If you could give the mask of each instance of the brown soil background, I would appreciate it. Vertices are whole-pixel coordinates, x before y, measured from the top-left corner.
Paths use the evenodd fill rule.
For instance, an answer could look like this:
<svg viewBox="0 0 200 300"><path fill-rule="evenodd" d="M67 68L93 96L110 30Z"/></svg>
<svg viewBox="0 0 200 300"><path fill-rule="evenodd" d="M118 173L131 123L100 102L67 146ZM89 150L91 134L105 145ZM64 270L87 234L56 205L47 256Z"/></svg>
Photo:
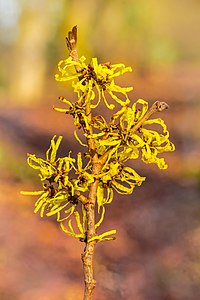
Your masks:
<svg viewBox="0 0 200 300"><path fill-rule="evenodd" d="M160 116L166 120L172 139L176 146L176 152L164 155L170 167L165 171L160 171L154 166L138 164L137 171L142 175L147 176L146 182L129 197L117 197L107 209L106 219L102 229L117 229L117 237L116 241L97 244L95 256L95 275L97 283L93 300L196 300L200 299L200 135L200 120L199 83L200 73L198 69L181 68L162 74L155 72L143 78L134 79L135 92L134 99L138 97L147 98L151 104L153 99L164 100L169 103L170 109ZM19 190L31 190L39 188L39 182L33 172L26 164L26 153L37 153L38 157L47 149L51 138L55 134L61 134L65 136L62 146L62 153L70 148L77 152L77 145L74 141L72 120L64 115L54 112L48 103L32 108L9 107L0 109L0 133L1 143L0 160L1 166L0 187L0 300L77 300L82 299L83 287L83 278L80 256L84 245L71 237L65 236L53 219L42 218L33 214L34 198L21 196Z"/></svg>

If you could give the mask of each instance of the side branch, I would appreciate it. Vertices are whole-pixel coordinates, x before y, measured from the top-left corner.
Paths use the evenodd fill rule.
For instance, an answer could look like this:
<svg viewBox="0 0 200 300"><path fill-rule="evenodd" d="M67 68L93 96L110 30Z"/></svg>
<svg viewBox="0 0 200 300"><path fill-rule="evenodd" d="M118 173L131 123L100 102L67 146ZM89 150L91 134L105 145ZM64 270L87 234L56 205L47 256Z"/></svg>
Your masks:
<svg viewBox="0 0 200 300"><path fill-rule="evenodd" d="M151 117L151 115L157 112L160 112L169 107L167 103L158 101L156 101L150 108L140 121L134 125L131 129L132 134L134 132L135 132L141 127L143 123ZM102 167L105 163L110 153L116 146L111 146L99 159L102 165Z"/></svg>
<svg viewBox="0 0 200 300"><path fill-rule="evenodd" d="M150 118L150 116L156 112L160 112L165 109L167 109L169 107L167 103L158 101L156 101L147 112L139 122L134 126L133 127L131 131L134 132L138 130L144 122Z"/></svg>
<svg viewBox="0 0 200 300"><path fill-rule="evenodd" d="M87 203L88 203L88 198L80 193L80 191L76 191L75 194L80 202L84 205Z"/></svg>

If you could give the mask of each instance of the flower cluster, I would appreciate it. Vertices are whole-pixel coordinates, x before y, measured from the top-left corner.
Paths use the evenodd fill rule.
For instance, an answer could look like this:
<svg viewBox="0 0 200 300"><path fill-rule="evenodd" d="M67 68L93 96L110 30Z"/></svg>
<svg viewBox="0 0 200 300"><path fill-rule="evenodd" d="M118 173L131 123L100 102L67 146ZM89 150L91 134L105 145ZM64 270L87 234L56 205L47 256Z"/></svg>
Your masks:
<svg viewBox="0 0 200 300"><path fill-rule="evenodd" d="M96 98L94 88L95 87L98 94L98 99L96 104L91 104L91 108L97 107L100 102L102 98L109 109L114 109L115 105L113 104L109 104L106 98L106 91L111 98L122 106L126 105L130 103L127 93L134 89L131 87L122 87L118 86L115 82L115 78L127 72L133 71L130 67L127 67L123 64L109 64L111 63L98 64L97 58L92 58L91 64L86 65L85 61L85 57L82 56L79 60L79 62L74 61L71 56L65 60L61 60L58 65L58 69L61 73L54 76L57 81L66 81L78 79L79 80L74 81L72 85L75 91L78 95L79 103L84 99L84 103L87 103L88 101L92 101ZM120 93L125 96L125 101L121 100L116 94ZM77 65L80 70L79 73L75 72Z"/></svg>
<svg viewBox="0 0 200 300"><path fill-rule="evenodd" d="M111 122L107 123L102 116L98 116L93 119L93 126L100 131L89 136L95 140L99 155L103 155L107 152L113 153L110 157L119 162L124 162L130 159L137 159L141 154L141 159L146 163L156 163L160 169L166 169L167 167L164 158L160 158L158 155L164 152L174 151L175 147L173 143L169 139L169 134L165 122L160 118L146 120L146 116L149 112L148 107L148 102L141 99L139 99L131 107L125 106L112 117ZM151 127L159 126L160 128L156 130Z"/></svg>
<svg viewBox="0 0 200 300"><path fill-rule="evenodd" d="M39 211L42 218L45 214L48 216L57 215L57 221L61 222L66 219L68 219L75 210L78 204L78 200L80 193L86 191L93 180L93 176L90 171L91 167L89 162L84 168L81 153L78 153L77 161L69 155L62 158L57 158L57 152L63 137L59 136L56 141L56 136L53 136L50 147L46 153L46 159L38 158L33 154L28 154L27 162L31 168L38 170L40 179L42 184L43 190L31 192L22 192L22 194L29 195L41 195L35 204L35 213ZM77 175L74 179L73 176Z"/></svg>
<svg viewBox="0 0 200 300"><path fill-rule="evenodd" d="M175 150L174 144L169 139L169 133L165 124L161 118L151 118L153 113L161 111L167 107L166 103L157 101L150 108L145 100L139 99L131 106L127 93L132 90L132 87L120 87L115 82L115 78L131 70L130 66L126 67L122 64L98 64L97 59L93 58L91 64L85 64L85 57L81 57L79 61L75 61L70 57L59 62L58 67L60 74L55 75L56 80L61 81L73 80L72 85L78 97L77 102L71 102L63 97L59 98L68 108L53 108L59 112L69 114L73 117L75 126L82 131L85 142L81 141L75 129L74 134L78 142L85 147L84 156L79 152L76 159L71 157L71 152L65 157L57 158L57 154L62 138L54 136L46 153L46 159L38 158L33 154L28 154L28 163L30 167L38 170L43 189L36 192L22 192L23 194L36 195L40 196L35 205L35 212L40 211L40 215L50 216L55 215L63 231L82 240L86 240L85 230L86 217L85 204L89 202L90 188L94 181L98 183L96 191L96 200L100 217L95 225L95 229L99 227L104 218L105 210L105 205L111 203L114 195L114 191L120 194L131 194L136 186L140 186L146 178L138 174L133 168L127 165L127 161L141 158L144 163L154 163L161 169L166 169L167 165L164 158L159 156L164 152ZM109 122L101 115L93 116L92 110L97 107L102 99L108 109L114 109L114 103L108 103L107 96L119 104L121 108L111 116ZM99 240L113 239L107 236L115 234L115 229L91 238ZM93 157L95 153L100 166L97 173L94 170ZM72 214L74 217L78 233L74 230L72 223ZM64 226L63 220L67 220L68 227ZM81 216L78 204L81 208Z"/></svg>

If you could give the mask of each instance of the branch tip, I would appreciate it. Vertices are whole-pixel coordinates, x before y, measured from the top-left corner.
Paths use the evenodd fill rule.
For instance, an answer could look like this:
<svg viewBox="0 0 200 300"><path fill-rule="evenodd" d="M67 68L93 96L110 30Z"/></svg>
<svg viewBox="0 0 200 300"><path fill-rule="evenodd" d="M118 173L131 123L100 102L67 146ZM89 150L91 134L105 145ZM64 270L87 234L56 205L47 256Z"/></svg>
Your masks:
<svg viewBox="0 0 200 300"><path fill-rule="evenodd" d="M168 104L164 102L157 101L152 105L152 109L154 109L159 112L163 111L164 109L168 109L169 107L169 105Z"/></svg>
<svg viewBox="0 0 200 300"><path fill-rule="evenodd" d="M68 49L70 52L76 49L77 39L77 25L75 25L72 29L72 30L68 32L68 36L66 38L66 42Z"/></svg>

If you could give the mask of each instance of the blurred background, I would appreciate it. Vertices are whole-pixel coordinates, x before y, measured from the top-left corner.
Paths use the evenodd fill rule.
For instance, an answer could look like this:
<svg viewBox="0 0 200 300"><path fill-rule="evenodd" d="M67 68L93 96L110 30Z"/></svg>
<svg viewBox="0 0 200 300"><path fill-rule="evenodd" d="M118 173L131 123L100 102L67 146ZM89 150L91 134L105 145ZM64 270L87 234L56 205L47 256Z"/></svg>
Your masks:
<svg viewBox="0 0 200 300"><path fill-rule="evenodd" d="M101 243L97 246L95 256L95 275L97 282L94 299L127 300L200 300L200 101L200 40L199 36L200 20L200 0L185 1L129 0L62 0L58 1L48 0L0 0L0 166L0 300L7 300L75 300L82 299L83 288L82 267L80 257L84 245L64 234L53 220L42 218L33 214L34 198L19 195L19 190L36 190L41 188L36 174L26 165L26 153L35 153L43 156L53 134L61 134L65 136L62 148L63 153L71 147L77 153L78 147L73 138L73 126L71 118L53 111L52 106L59 106L58 96L62 95L73 100L72 88L68 85L54 81L58 60L69 57L64 40L67 33L74 25L78 25L78 53L87 57L89 62L92 56L97 56L100 62L124 63L133 67L133 72L123 77L120 85L135 87L130 99L144 98L151 104L156 100L165 101L170 105L170 109L160 115L167 124L177 151L164 155L170 167L165 171L158 170L154 165L138 164L137 171L142 175L147 177L146 182L129 197L117 197L108 208L107 217L102 229L117 229L117 241Z"/></svg>

